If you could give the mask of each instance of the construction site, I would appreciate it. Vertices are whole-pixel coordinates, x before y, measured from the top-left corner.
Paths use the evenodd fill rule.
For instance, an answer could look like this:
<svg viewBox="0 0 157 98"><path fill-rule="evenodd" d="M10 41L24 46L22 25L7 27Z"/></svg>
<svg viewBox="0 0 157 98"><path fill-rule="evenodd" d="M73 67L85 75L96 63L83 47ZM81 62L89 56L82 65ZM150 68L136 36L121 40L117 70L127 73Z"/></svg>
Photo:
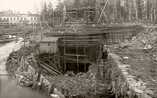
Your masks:
<svg viewBox="0 0 157 98"><path fill-rule="evenodd" d="M65 0L53 12L51 16L49 12L50 9L46 10L46 3L44 4L43 11L41 14L41 25L33 25L31 30L27 29L24 33L13 33L10 35L16 35L16 46L19 48L10 50L6 60L6 70L9 76L16 80L18 85L24 88L28 87L32 89L40 92L47 96L46 98L157 98L157 47L157 27L155 23L157 18L155 17L157 10L153 4L153 3L157 4L157 1L151 2L147 2L150 0L140 0L140 3L146 1L146 5L142 6L138 6L139 2L135 0L129 2L129 0L82 0L71 0L69 1ZM154 7L154 13L149 16L150 13L140 12L149 3L152 4L152 10ZM137 9L137 13L133 13L136 9L133 4L137 4ZM9 31L2 33L7 35ZM11 98L2 96L2 98ZM145 17L147 21L146 24Z"/></svg>

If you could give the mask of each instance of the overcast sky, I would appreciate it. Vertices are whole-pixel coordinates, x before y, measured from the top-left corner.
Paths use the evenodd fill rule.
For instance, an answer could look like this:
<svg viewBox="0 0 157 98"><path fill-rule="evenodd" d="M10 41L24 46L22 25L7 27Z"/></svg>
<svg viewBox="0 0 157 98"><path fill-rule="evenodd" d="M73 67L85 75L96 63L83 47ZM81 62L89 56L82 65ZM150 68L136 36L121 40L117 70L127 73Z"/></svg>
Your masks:
<svg viewBox="0 0 157 98"><path fill-rule="evenodd" d="M24 12L29 12L27 11L35 12L40 10L42 3L42 2L47 1L51 1L55 7L55 5L56 5L58 0L0 0L0 11L6 10L10 10Z"/></svg>

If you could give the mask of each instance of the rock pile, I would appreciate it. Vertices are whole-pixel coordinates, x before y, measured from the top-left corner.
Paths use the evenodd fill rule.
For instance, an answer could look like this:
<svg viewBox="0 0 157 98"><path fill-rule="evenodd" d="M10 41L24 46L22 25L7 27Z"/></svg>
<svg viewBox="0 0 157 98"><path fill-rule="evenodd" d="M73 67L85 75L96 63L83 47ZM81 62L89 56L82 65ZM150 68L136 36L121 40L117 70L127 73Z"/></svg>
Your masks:
<svg viewBox="0 0 157 98"><path fill-rule="evenodd" d="M132 86L140 88L142 90L137 90L137 92L141 93L143 92L148 95L152 97L152 98L156 98L157 97L156 93L157 91L155 87L156 87L157 76L156 71L157 73L156 61L157 63L157 31L156 27L147 27L145 31L140 33L130 41L127 41L121 44L119 48L118 46L117 49L113 51L115 54L119 55L124 66L125 65L129 65L129 68L127 68L127 72L128 76L127 78L131 81L134 79L135 79L135 83L131 82L130 84L135 84ZM130 80L129 75L133 75L132 80L131 78ZM149 96L145 97L148 98L148 97Z"/></svg>

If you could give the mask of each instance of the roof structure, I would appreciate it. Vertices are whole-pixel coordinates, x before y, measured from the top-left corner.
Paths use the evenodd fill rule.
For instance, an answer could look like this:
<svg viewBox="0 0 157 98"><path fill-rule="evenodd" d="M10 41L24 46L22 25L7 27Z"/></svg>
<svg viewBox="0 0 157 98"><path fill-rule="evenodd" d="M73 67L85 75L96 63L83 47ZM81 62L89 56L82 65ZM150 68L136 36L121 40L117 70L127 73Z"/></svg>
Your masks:
<svg viewBox="0 0 157 98"><path fill-rule="evenodd" d="M57 42L58 38L59 37L45 37L39 42Z"/></svg>
<svg viewBox="0 0 157 98"><path fill-rule="evenodd" d="M120 25L119 24L115 25L76 25L76 26L74 25L70 27L57 27L53 29L49 32L45 33L46 36L68 36L72 35L70 36L85 35L100 35L105 33L118 32L128 32L137 31L141 29L143 29L143 27L138 25L125 25L127 24L123 25L124 24Z"/></svg>

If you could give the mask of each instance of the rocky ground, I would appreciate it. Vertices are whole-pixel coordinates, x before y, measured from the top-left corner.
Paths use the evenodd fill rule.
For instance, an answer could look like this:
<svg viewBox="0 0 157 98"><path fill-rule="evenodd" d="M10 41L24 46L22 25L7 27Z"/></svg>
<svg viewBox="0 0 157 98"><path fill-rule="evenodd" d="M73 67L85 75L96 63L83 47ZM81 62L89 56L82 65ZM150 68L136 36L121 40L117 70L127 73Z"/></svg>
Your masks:
<svg viewBox="0 0 157 98"><path fill-rule="evenodd" d="M120 62L123 64L128 65L127 68L126 72L128 73L128 78L130 74L132 77L136 81L138 82L134 83L135 88L139 88L141 90L139 93L145 92L146 93L151 97L153 98L157 98L157 60L157 39L157 29L153 27L154 28L146 28L145 32L142 32L140 33L130 41L125 42L123 43L119 46L113 49L113 48L111 49L112 53L114 53L119 56ZM130 84L132 83L134 82L130 82Z"/></svg>

